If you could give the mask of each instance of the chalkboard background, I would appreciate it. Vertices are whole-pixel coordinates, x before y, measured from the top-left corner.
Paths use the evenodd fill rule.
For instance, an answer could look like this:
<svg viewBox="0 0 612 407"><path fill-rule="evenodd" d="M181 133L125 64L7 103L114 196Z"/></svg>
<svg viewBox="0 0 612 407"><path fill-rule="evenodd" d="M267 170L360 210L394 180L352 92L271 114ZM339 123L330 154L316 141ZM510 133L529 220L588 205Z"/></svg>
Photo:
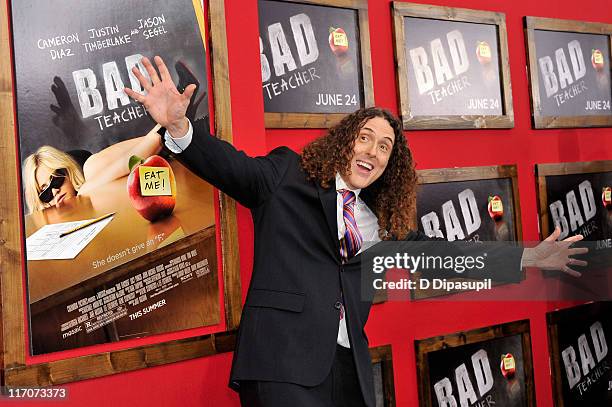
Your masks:
<svg viewBox="0 0 612 407"><path fill-rule="evenodd" d="M442 208L443 204L450 200L454 207L465 239L452 239L456 240L467 240L494 241L498 240L511 241L517 240L514 203L513 204L512 181L508 178L469 181L444 182L420 185L417 196L417 215L418 229L425 232L422 217L432 211L437 214L443 236L448 239ZM459 199L458 194L467 189L473 190L481 221L480 227L468 235ZM504 214L501 221L495 222L489 215L487 209L489 196L497 195L502 199ZM470 215L471 222L475 221Z"/></svg>
<svg viewBox="0 0 612 407"><path fill-rule="evenodd" d="M559 200L563 206L564 213L570 230L568 232L570 236L579 233L583 234L585 240L593 241L612 238L612 211L605 208L602 202L602 189L607 186L612 188L612 172L606 172L602 173L589 173L564 175L546 176L546 189L547 199L546 206L549 216L548 229L547 234L551 234L554 229L555 225L549 204ZM579 184L585 181L589 181L592 188L594 201L596 208L596 213L590 220L586 221L586 216L579 189ZM572 231L569 216L569 209L567 203L566 196L570 191L574 191L578 204L580 215L585 222L582 226ZM561 237L565 236L563 233Z"/></svg>
<svg viewBox="0 0 612 407"><path fill-rule="evenodd" d="M259 0L259 25L262 48L262 85L265 112L290 113L350 113L364 105L363 98L357 11L327 6L307 5L277 1ZM309 17L317 44L318 58L302 66L292 28L289 18L304 13ZM282 64L284 74L277 75L270 45L269 27L280 22L285 39L295 63L295 70L289 70L288 64ZM341 28L345 31L348 41L348 52L340 57L333 53L329 43L330 27ZM339 104L329 104L329 95L339 95ZM270 77L264 81L265 63L265 59L269 65ZM297 86L296 75L302 75L301 86ZM304 38L304 28L299 28L299 38ZM309 53L315 52L306 46Z"/></svg>
<svg viewBox="0 0 612 407"><path fill-rule="evenodd" d="M536 54L536 64L538 73L540 105L541 109L539 116L560 116L611 115L610 103L611 97L609 36L590 34L540 30L534 30L534 34ZM547 96L545 81L540 60L546 56L550 57L557 83L557 91ZM573 40L578 40L582 51L583 59L576 58L576 66L584 66L586 71L583 77L577 80L573 68L573 63L568 45ZM556 51L559 49L563 50L568 69L571 75L573 83L562 88L559 77L559 66L557 62ZM594 68L591 61L592 53L597 48L603 55L604 66L600 72ZM600 101L598 110L591 107L594 101ZM573 86L581 89L579 93L570 91ZM588 101L590 108L586 108Z"/></svg>
<svg viewBox="0 0 612 407"><path fill-rule="evenodd" d="M404 36L408 77L410 108L411 116L469 115L499 115L504 114L499 71L499 59L497 29L495 25L438 20L410 17L404 17ZM446 34L456 29L462 34L469 65L467 71L456 76L451 52ZM418 86L416 76L423 74L416 71L409 51L421 47L427 53L427 65L431 70L431 75L435 85L432 89L420 92ZM436 72L430 44L434 39L440 39L447 62L454 78L436 80ZM486 41L490 47L491 59L488 64L480 64L476 51L480 41ZM452 83L459 83L462 89L454 91L452 95L443 95ZM474 101L486 102L486 108Z"/></svg>
<svg viewBox="0 0 612 407"><path fill-rule="evenodd" d="M167 2L163 1L137 0L126 3L119 0L72 0L56 2L38 0L12 1L12 20L20 149L22 160L42 145L51 145L62 150L84 149L94 153L116 142L142 135L149 131L154 125L137 102L130 100L130 105L124 106L119 101L117 109L109 110L102 66L108 62L115 61L124 86L131 87L125 60L128 55L141 54L150 58L157 54L163 57L176 83L180 81L175 66L180 61L192 72L183 76L190 83L197 81L200 86L194 101L207 94L207 83L205 53L191 0ZM94 72L105 109L100 113L83 118L72 72L88 68ZM90 46L84 44L101 40L115 43L126 35L129 39L129 43L87 52ZM78 35L78 42L48 47L44 42L62 36L73 38ZM136 107L143 116L124 122L115 115ZM195 118L207 115L208 101L205 96L192 114ZM139 29L139 19L146 23L149 18L149 27ZM110 126L103 124L102 114L109 116ZM91 39L90 29L97 29L98 37ZM73 55L58 58L62 51Z"/></svg>
<svg viewBox="0 0 612 407"><path fill-rule="evenodd" d="M549 338L556 343L552 346L559 351L551 356L557 360L553 364L555 380L560 380L561 390L556 396L561 398L564 407L601 406L607 406L612 405L612 392L608 390L609 383L612 379L612 304L608 302L598 302L553 312L547 314L550 335L552 326L556 327L556 334ZM592 380L586 390L580 391L579 384L570 389L561 353L571 345L574 349L579 366L582 366L580 356L581 351L578 347L578 338L585 334L590 351L595 362L597 361L594 351L590 328L598 320L602 325L608 349L608 354L590 370ZM579 383L588 381L581 367L581 379ZM606 372L599 377L596 371Z"/></svg>
<svg viewBox="0 0 612 407"><path fill-rule="evenodd" d="M428 353L427 357L429 366L429 377L432 405L438 407L437 398L434 389L435 383L447 377L453 385L453 394L459 405L458 392L455 379L455 369L465 362L470 380L480 401L490 396L494 403L484 402L484 405L494 405L508 407L527 406L525 378L522 343L522 335L517 335L494 339L488 341L444 349ZM492 389L483 397L479 393L470 356L482 349L486 351L491 369L494 382ZM515 357L516 371L515 377L509 380L502 375L500 367L501 356L509 352Z"/></svg>

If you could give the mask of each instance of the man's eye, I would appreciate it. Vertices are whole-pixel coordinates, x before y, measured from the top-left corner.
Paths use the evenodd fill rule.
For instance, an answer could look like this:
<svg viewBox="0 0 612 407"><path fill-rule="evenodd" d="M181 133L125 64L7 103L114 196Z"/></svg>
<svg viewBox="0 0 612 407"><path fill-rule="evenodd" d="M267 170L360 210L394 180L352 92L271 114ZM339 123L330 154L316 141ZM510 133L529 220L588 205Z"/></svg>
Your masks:
<svg viewBox="0 0 612 407"><path fill-rule="evenodd" d="M367 141L368 139L368 137L364 135L361 135L360 137L361 141Z"/></svg>
<svg viewBox="0 0 612 407"><path fill-rule="evenodd" d="M380 145L380 147L382 151L387 152L388 150L388 146L384 144Z"/></svg>

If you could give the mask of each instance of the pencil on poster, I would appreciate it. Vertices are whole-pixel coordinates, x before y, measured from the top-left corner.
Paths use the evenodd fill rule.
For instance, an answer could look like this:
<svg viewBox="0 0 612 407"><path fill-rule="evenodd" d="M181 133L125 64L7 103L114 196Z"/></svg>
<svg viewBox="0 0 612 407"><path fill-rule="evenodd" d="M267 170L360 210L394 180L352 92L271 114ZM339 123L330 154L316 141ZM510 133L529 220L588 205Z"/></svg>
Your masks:
<svg viewBox="0 0 612 407"><path fill-rule="evenodd" d="M68 235L74 232L78 231L110 217L114 215L117 212L111 212L113 213L109 213L97 218L85 223L65 232L60 234L60 238Z"/></svg>

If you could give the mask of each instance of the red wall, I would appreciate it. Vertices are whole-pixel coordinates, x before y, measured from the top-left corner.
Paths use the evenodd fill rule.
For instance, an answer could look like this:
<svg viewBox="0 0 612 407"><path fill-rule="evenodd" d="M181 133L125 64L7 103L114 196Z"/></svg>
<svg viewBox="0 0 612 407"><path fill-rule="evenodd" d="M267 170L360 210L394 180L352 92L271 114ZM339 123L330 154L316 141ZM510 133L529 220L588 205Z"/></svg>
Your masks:
<svg viewBox="0 0 612 407"><path fill-rule="evenodd" d="M514 164L518 166L524 240L538 240L534 168L535 163L612 159L612 131L608 129L531 130L522 17L526 15L612 23L612 9L604 2L597 0L568 1L538 0L517 0L505 2L494 2L482 0L444 0L429 3L502 12L506 14L515 118L515 128L508 130L436 131L406 132L419 169L445 167ZM392 344L397 406L413 406L417 403L414 339L528 318L531 322L537 402L539 406L552 406L545 313L560 305L542 302L486 303L427 303L389 302L374 307L367 328L371 346ZM226 387L231 361L231 353L67 385L70 401L57 405L68 406L97 405L130 406L138 405L167 406L239 406L237 395ZM257 1L226 0L226 11L234 137L235 145L251 154L262 154L282 144L299 150L305 143L322 134L324 130L265 130L263 123L263 104L258 49ZM391 9L389 0L369 0L369 8L373 73L376 104L397 112L398 107L393 58ZM240 252L244 292L248 284L252 262L252 224L248 210L238 208Z"/></svg>

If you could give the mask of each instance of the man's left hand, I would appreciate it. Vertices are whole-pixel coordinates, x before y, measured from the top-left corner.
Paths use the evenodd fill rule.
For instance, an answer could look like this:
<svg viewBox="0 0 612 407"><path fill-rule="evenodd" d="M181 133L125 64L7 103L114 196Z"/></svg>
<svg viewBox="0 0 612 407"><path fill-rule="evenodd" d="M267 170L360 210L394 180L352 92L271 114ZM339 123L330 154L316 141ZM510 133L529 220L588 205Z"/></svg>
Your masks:
<svg viewBox="0 0 612 407"><path fill-rule="evenodd" d="M562 241L556 241L562 231L557 226L552 234L534 248L526 248L523 257L523 266L528 267L537 267L544 270L559 270L573 277L580 277L582 274L569 266L586 266L588 262L581 260L575 259L569 256L588 253L588 248L570 248L572 244L583 239L583 235L577 235L567 238Z"/></svg>

